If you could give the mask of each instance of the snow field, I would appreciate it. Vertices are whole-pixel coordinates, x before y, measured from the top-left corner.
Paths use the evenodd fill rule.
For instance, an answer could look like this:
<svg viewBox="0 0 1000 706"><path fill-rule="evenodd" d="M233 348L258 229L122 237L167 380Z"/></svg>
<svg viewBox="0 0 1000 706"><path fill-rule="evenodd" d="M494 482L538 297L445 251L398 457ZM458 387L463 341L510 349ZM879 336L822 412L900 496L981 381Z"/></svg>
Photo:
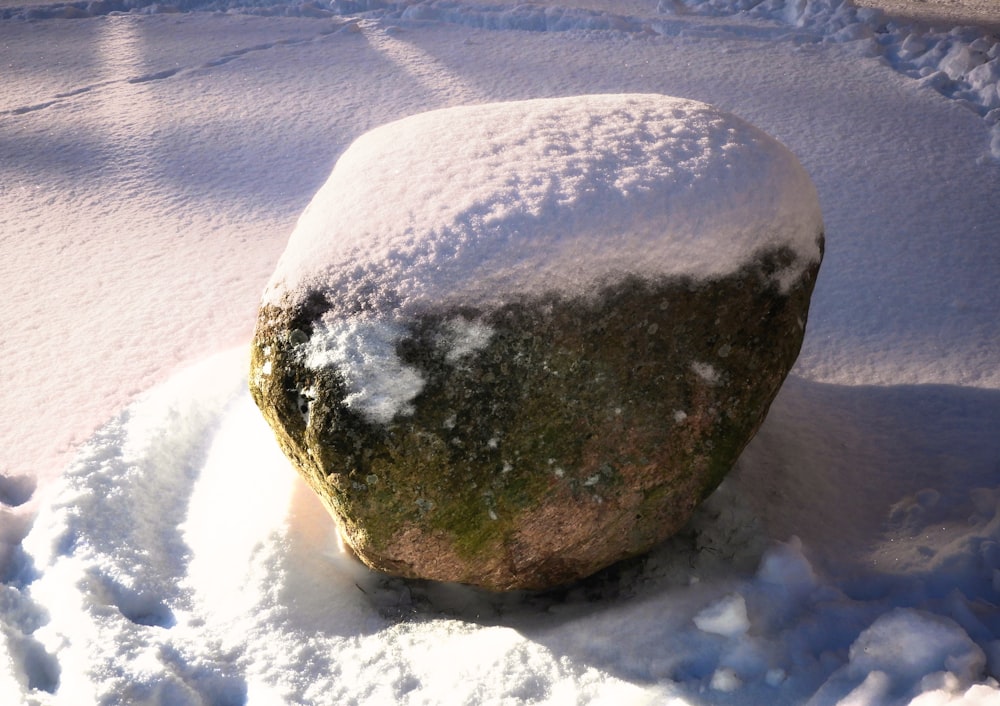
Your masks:
<svg viewBox="0 0 1000 706"><path fill-rule="evenodd" d="M418 2L390 2L383 0L333 1L328 3L296 2L269 5L230 0L189 0L178 5L165 5L148 0L102 1L27 5L3 10L4 19L83 18L127 11L142 13L174 12L179 8L326 19L355 15L412 22L442 22L495 30L556 32L571 31L615 31L639 34L713 34L714 29L682 27L662 17L690 13L713 16L738 15L794 28L786 37L798 42L827 42L845 44L861 55L881 57L899 71L926 86L958 100L982 116L990 128L989 155L1000 158L1000 40L981 28L957 26L947 31L888 18L875 8L856 6L848 0L659 0L656 4L634 0L627 3L577 2L565 7L554 3L524 4L506 7L500 3L450 0L422 0ZM224 63L260 46L239 49L216 60Z"/></svg>
<svg viewBox="0 0 1000 706"><path fill-rule="evenodd" d="M1000 170L990 153L990 119L957 72L951 84L918 83L891 48L909 36L902 26L853 41L833 40L824 27L734 16L644 14L623 17L604 5L616 28L563 25L503 29L466 4L463 22L406 19L387 11L351 21L197 13L0 22L0 45L11 76L0 93L0 179L3 246L0 350L10 384L2 385L0 560L0 696L13 703L343 703L394 700L400 703L991 704L998 698L998 393L997 192ZM372 127L425 110L468 103L619 91L679 94L735 113L789 145L817 184L829 243L799 364L738 468L683 537L645 558L559 595L494 598L456 587L403 583L369 575L339 552L324 510L288 469L244 393L242 350L173 377L175 367L248 341L256 304L296 218L348 143ZM948 35L925 31L924 70L961 70L962 49L942 67L937 61L981 39L964 30ZM962 71L993 72L990 48L979 44Z"/></svg>

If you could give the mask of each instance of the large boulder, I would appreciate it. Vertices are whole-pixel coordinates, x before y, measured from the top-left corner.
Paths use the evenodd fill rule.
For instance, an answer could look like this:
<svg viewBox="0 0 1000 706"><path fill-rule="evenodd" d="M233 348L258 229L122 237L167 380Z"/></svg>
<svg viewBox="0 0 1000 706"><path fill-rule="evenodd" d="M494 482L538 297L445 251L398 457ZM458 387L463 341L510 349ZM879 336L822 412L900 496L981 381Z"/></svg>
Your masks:
<svg viewBox="0 0 1000 706"><path fill-rule="evenodd" d="M350 146L301 218L262 300L252 350L250 389L288 457L326 504L347 544L368 566L397 575L469 583L497 590L549 587L583 577L617 560L644 552L682 527L698 503L718 485L759 426L798 353L824 242L815 187L793 155L777 141L737 118L701 103L656 95L597 95L451 108L413 116L370 131Z"/></svg>

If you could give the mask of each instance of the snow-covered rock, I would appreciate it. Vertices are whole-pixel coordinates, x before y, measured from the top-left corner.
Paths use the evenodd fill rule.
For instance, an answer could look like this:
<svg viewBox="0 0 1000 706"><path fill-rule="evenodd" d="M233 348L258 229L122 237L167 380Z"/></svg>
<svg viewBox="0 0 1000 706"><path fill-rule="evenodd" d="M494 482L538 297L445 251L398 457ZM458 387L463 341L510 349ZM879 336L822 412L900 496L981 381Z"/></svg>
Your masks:
<svg viewBox="0 0 1000 706"><path fill-rule="evenodd" d="M251 390L283 448L335 516L345 540L367 564L392 573L506 589L548 587L586 575L619 559L645 551L684 525L696 505L719 483L759 425L798 352L822 251L822 221L813 184L793 155L773 139L739 119L701 103L657 95L596 95L450 108L411 117L370 131L349 147L301 218L263 298L252 349Z"/></svg>

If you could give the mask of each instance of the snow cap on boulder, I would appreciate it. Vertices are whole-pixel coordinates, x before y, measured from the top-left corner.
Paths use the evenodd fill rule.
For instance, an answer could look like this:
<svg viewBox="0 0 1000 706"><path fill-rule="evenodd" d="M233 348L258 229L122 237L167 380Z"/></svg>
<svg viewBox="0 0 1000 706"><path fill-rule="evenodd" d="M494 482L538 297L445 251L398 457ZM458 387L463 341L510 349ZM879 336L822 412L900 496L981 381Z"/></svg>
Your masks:
<svg viewBox="0 0 1000 706"><path fill-rule="evenodd" d="M609 275L684 275L702 279L732 273L764 249L787 248L796 256L787 269L775 274L784 287L820 258L821 214L814 186L795 156L767 134L736 117L699 102L654 94L609 94L467 106L430 111L381 126L359 137L342 155L329 178L302 215L266 291L266 304L305 298L315 290L336 291L343 308L389 307L406 311L423 306L498 304L513 292L535 295L554 290L579 295Z"/></svg>
<svg viewBox="0 0 1000 706"><path fill-rule="evenodd" d="M588 575L617 560L640 553L679 530L699 503L717 486L758 427L799 351L824 239L815 188L794 156L777 141L739 119L702 103L655 95L597 95L444 109L400 120L362 135L344 154L301 218L263 298L251 353L250 389L288 457L327 505L349 547L373 568L405 576L469 583L493 589L546 588Z"/></svg>

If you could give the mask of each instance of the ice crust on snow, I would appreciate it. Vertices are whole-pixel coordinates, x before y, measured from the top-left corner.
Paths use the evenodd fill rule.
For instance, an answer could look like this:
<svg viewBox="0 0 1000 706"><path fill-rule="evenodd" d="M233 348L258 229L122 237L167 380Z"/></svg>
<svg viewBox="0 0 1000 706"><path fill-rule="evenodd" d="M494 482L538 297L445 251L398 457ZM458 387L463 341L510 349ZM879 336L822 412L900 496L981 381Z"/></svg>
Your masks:
<svg viewBox="0 0 1000 706"><path fill-rule="evenodd" d="M490 306L508 298L556 291L576 296L605 278L625 274L711 277L733 272L763 250L787 247L797 256L793 268L776 276L787 287L807 265L818 262L822 220L814 186L796 158L774 139L736 117L694 101L649 94L607 94L458 107L427 112L377 128L358 138L338 161L330 177L301 216L266 291L263 302L278 305L286 296L296 300L315 290L337 292L337 299L365 310L412 310L443 305Z"/></svg>

